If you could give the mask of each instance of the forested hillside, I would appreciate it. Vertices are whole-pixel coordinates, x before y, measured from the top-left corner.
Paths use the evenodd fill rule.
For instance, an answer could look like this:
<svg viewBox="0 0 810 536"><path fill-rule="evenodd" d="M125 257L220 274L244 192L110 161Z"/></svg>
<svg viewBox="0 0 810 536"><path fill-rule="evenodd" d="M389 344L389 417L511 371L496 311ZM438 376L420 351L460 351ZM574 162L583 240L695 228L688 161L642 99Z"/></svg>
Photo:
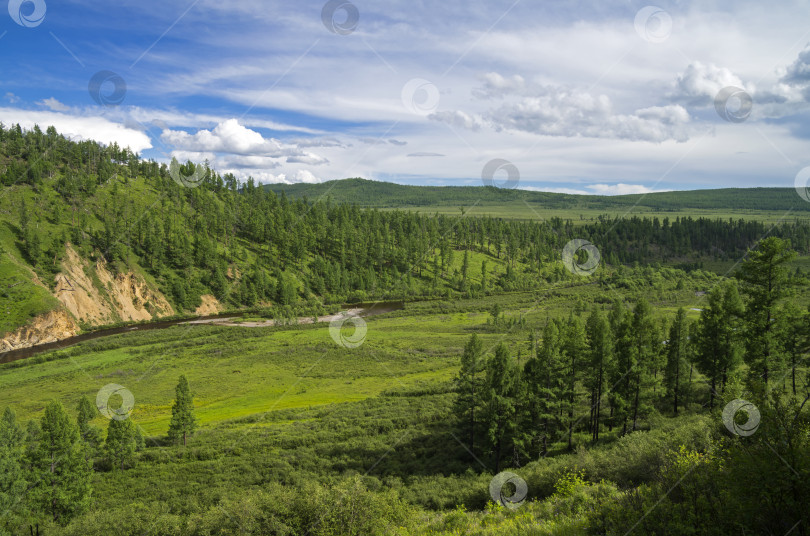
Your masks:
<svg viewBox="0 0 810 536"><path fill-rule="evenodd" d="M267 184L265 188L278 194L284 193L292 198L325 199L330 196L334 202L369 207L460 206L518 203L526 202L535 207L576 210L593 209L608 211L639 206L664 212L681 210L686 208L715 210L719 211L752 209L763 210L790 211L799 214L810 212L810 206L797 196L793 188L737 188L666 192L609 196L585 195L576 195L501 188L490 186L411 186L354 178L315 184Z"/></svg>
<svg viewBox="0 0 810 536"><path fill-rule="evenodd" d="M511 221L488 217L430 216L398 211L373 211L320 199L292 199L268 189L188 163L172 173L168 166L141 159L129 150L88 141L72 142L52 129L23 132L17 125L0 129L0 176L3 204L0 223L2 305L8 311L0 330L8 333L58 305L55 294L83 326L89 326L195 311L205 302L221 309L263 306L289 306L414 297L478 295L489 292L537 288L546 283L572 277L561 261L561 249L574 238L593 242L607 265L666 262L694 268L705 260L738 258L765 233L789 239L802 254L810 251L810 224L792 220L769 230L763 223L689 218L607 218L579 227L557 217L543 223ZM84 314L69 300L77 280L85 280L86 301L100 301L109 291L107 281L113 281L125 298L108 297L110 313ZM571 198L544 194L551 204ZM476 188L492 195L524 195ZM442 195L454 202L453 189L441 189ZM190 185L186 179L197 171L200 181Z"/></svg>

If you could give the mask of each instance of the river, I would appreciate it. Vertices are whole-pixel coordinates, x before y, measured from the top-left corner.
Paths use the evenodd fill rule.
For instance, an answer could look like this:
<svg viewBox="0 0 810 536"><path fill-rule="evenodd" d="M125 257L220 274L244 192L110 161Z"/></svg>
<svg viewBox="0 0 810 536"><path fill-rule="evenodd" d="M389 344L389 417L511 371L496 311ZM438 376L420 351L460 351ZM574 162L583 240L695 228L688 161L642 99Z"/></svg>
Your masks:
<svg viewBox="0 0 810 536"><path fill-rule="evenodd" d="M136 331L163 329L180 324L250 327L270 327L276 324L273 320L245 322L238 322L241 317L233 314L217 314L190 318L163 320L117 327L88 332L53 342L7 351L0 354L0 364L29 358L47 351L66 348L85 341ZM335 319L347 316L373 316L402 309L405 305L401 300L391 302L374 302L345 305L345 309L334 315L326 315L318 317L318 322L330 322ZM311 316L297 318L297 323L302 324L313 323L315 319Z"/></svg>

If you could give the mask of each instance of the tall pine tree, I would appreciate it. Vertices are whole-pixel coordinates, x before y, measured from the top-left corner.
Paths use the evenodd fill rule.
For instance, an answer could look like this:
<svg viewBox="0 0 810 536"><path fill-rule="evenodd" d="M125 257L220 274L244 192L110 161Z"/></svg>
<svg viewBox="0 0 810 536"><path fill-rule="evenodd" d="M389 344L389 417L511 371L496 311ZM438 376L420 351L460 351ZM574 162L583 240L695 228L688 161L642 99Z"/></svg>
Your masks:
<svg viewBox="0 0 810 536"><path fill-rule="evenodd" d="M182 438L184 447L187 441L187 436L193 434L196 429L196 418L194 413L193 400L186 377L181 374L176 390L176 395L174 403L172 407L172 416L168 433L170 441L177 442Z"/></svg>

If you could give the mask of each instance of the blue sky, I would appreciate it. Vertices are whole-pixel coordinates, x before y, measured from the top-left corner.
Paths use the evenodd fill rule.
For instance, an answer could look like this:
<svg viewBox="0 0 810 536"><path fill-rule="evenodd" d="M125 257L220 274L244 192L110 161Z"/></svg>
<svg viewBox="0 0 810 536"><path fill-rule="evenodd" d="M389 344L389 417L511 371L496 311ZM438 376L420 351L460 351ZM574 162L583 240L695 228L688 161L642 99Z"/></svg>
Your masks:
<svg viewBox="0 0 810 536"><path fill-rule="evenodd" d="M342 1L271 2L254 0L167 2L146 0L117 2L10 0L8 12L0 17L0 122L53 125L66 134L129 146L147 158L207 161L217 170L267 182L314 182L355 176L411 184L481 185L483 166L493 159L507 159L520 173L519 187L538 190L609 194L660 190L755 186L793 186L797 171L810 164L808 117L810 86L810 3L784 1L777 7L763 2L699 2L553 1ZM507 180L504 170L494 180Z"/></svg>

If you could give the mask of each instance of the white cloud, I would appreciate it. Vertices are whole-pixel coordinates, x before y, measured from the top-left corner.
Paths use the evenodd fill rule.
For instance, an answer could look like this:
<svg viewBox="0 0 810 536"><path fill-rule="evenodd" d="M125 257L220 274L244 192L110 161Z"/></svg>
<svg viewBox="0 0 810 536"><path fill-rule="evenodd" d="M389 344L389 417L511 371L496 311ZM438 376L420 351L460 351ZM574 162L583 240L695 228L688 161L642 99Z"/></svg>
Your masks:
<svg viewBox="0 0 810 536"><path fill-rule="evenodd" d="M64 112L70 110L70 107L62 103L56 99L51 97L51 98L44 99L36 103L41 106L43 106L51 110L59 112Z"/></svg>
<svg viewBox="0 0 810 536"><path fill-rule="evenodd" d="M496 72L491 72L486 74L482 77L484 85L473 90L473 96L484 99L498 97L502 97L509 94L522 93L526 87L524 77L517 75L507 78Z"/></svg>
<svg viewBox="0 0 810 536"><path fill-rule="evenodd" d="M546 136L609 138L637 141L662 142L672 140L682 142L688 139L688 126L690 119L688 112L681 105L656 106L640 109L624 114L615 112L610 98L605 95L593 95L585 91L556 86L542 86L534 89L533 95L521 97L516 101L509 101L488 112L486 118L496 130L518 130Z"/></svg>
<svg viewBox="0 0 810 536"><path fill-rule="evenodd" d="M244 155L258 155L280 157L289 154L277 140L264 138L260 133L240 125L236 119L228 119L211 130L201 129L193 135L183 131L173 130L164 130L160 136L163 141L177 149L195 151L223 152Z"/></svg>
<svg viewBox="0 0 810 536"><path fill-rule="evenodd" d="M541 192L562 193L578 195L614 195L645 194L658 192L671 191L666 189L655 189L639 184L633 184L618 183L614 184L596 184L586 185L581 188L533 186L519 187L525 190Z"/></svg>
<svg viewBox="0 0 810 536"><path fill-rule="evenodd" d="M669 190L657 190L644 186L645 185L617 183L618 184L593 184L586 187L593 192L590 193L601 195L616 195L639 194L643 194L666 191Z"/></svg>
<svg viewBox="0 0 810 536"><path fill-rule="evenodd" d="M454 111L445 111L433 113L428 116L429 119L446 123L451 126L475 131L480 128L479 122L472 116L460 110Z"/></svg>
<svg viewBox="0 0 810 536"><path fill-rule="evenodd" d="M749 90L740 78L728 69L719 67L713 64L704 64L700 62L695 62L688 65L684 72L677 77L675 90L672 95L674 101L685 101L691 104L708 104L723 88L731 86Z"/></svg>
<svg viewBox="0 0 810 536"><path fill-rule="evenodd" d="M113 122L103 117L88 117L65 114L60 112L27 110L12 108L0 108L0 121L7 124L19 123L23 129L32 129L36 124L43 130L49 126L54 126L58 132L66 136L80 136L85 139L91 139L105 144L116 143L122 147L128 147L136 153L152 147L149 137L144 133Z"/></svg>
<svg viewBox="0 0 810 536"><path fill-rule="evenodd" d="M306 154L291 156L287 157L286 162L289 163L299 163L311 165L321 165L330 163L327 158L311 153L306 153Z"/></svg>
<svg viewBox="0 0 810 536"><path fill-rule="evenodd" d="M288 174L284 173L276 174L269 172L246 172L245 170L236 168L237 169L226 169L221 171L221 173L233 173L240 181L246 181L250 176L257 182L265 184L272 183L281 183L285 184L306 183L313 184L322 182L322 180L311 172L304 169L300 169Z"/></svg>

